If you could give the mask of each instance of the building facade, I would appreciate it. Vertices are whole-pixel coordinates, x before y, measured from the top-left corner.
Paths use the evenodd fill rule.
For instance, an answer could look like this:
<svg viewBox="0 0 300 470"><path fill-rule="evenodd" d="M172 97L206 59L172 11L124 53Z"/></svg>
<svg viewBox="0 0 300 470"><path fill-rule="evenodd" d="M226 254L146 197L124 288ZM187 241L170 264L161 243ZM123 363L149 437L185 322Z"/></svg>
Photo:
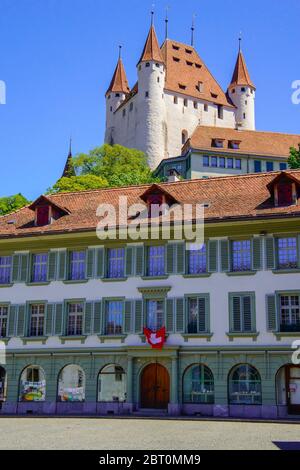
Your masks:
<svg viewBox="0 0 300 470"><path fill-rule="evenodd" d="M99 414L166 413L173 415L231 416L261 418L286 417L300 412L300 367L292 361L292 344L300 336L300 210L300 171L288 171L160 184L44 196L28 207L0 219L0 332L4 355L0 368L1 414ZM100 241L96 235L98 205L112 203L117 209L120 196L127 196L129 204L146 204L142 220L146 228L153 215L148 210L154 200L170 205L205 204L205 238L203 246L191 251L185 240L146 239L133 241L129 239ZM154 332L166 327L166 342L161 350L152 348L145 337L144 326Z"/></svg>

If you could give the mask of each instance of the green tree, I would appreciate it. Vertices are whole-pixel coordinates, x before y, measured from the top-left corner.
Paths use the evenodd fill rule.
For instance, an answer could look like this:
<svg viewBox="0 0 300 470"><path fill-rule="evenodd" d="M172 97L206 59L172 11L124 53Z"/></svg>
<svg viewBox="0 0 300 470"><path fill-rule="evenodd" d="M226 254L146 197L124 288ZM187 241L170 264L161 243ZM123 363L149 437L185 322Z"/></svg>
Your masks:
<svg viewBox="0 0 300 470"><path fill-rule="evenodd" d="M110 187L136 185L150 183L159 181L159 179L154 177L147 163L147 158L145 154L138 150L125 148L119 145L112 146L105 143L103 146L95 148L87 154L80 154L73 159L73 164L77 174L81 175L85 175L89 174L104 178L108 183Z"/></svg>
<svg viewBox="0 0 300 470"><path fill-rule="evenodd" d="M87 190L94 189L104 188L108 186L108 182L102 177L91 174L86 174L84 175L74 176L68 177L64 177L59 180L55 183L53 187L48 190L49 194L64 192L72 192L83 191Z"/></svg>
<svg viewBox="0 0 300 470"><path fill-rule="evenodd" d="M17 210L29 204L29 202L21 193L12 196L0 198L0 216L2 216L8 214Z"/></svg>
<svg viewBox="0 0 300 470"><path fill-rule="evenodd" d="M300 169L300 144L299 142L298 151L295 147L291 147L290 150L290 156L288 162L290 168L293 169Z"/></svg>

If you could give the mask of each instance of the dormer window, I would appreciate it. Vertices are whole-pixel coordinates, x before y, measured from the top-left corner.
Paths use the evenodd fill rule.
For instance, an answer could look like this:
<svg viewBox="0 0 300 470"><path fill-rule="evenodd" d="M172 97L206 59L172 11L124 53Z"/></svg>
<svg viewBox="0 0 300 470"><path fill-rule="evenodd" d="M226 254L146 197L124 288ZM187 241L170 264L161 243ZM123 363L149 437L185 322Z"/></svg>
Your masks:
<svg viewBox="0 0 300 470"><path fill-rule="evenodd" d="M219 95L213 92L211 92L211 97L216 99L218 96Z"/></svg>
<svg viewBox="0 0 300 470"><path fill-rule="evenodd" d="M69 214L69 211L55 203L52 200L45 196L41 196L33 203L29 207L34 213L34 225L38 227L42 227L50 224L54 221L65 215Z"/></svg>
<svg viewBox="0 0 300 470"><path fill-rule="evenodd" d="M189 66L193 66L193 62L187 61L186 60L186 64Z"/></svg>
<svg viewBox="0 0 300 470"><path fill-rule="evenodd" d="M195 67L199 69L203 66L202 65L197 63L195 63Z"/></svg>
<svg viewBox="0 0 300 470"><path fill-rule="evenodd" d="M293 191L292 184L282 183L281 183L277 185L278 205L279 206L287 206L293 204Z"/></svg>
<svg viewBox="0 0 300 470"><path fill-rule="evenodd" d="M185 49L186 53L188 54L192 54L193 51L189 49Z"/></svg>
<svg viewBox="0 0 300 470"><path fill-rule="evenodd" d="M239 149L240 147L240 141L236 141L230 140L228 143L228 147L231 149Z"/></svg>
<svg viewBox="0 0 300 470"><path fill-rule="evenodd" d="M287 172L282 172L274 179L267 186L274 200L274 205L278 207L283 207L295 204L297 204L298 199L300 196L300 181L292 175Z"/></svg>
<svg viewBox="0 0 300 470"><path fill-rule="evenodd" d="M197 85L196 84L196 89L201 93L203 93L204 89L204 85L203 82L199 81Z"/></svg>
<svg viewBox="0 0 300 470"><path fill-rule="evenodd" d="M173 44L172 47L173 49L178 51L179 49L180 51L180 47Z"/></svg>
<svg viewBox="0 0 300 470"><path fill-rule="evenodd" d="M223 148L224 146L224 140L222 139L213 139L212 142L212 147Z"/></svg>
<svg viewBox="0 0 300 470"><path fill-rule="evenodd" d="M180 62L180 59L179 58L174 56L173 59L174 62Z"/></svg>
<svg viewBox="0 0 300 470"><path fill-rule="evenodd" d="M156 184L153 184L145 193L141 195L141 199L147 204L148 212L148 217L158 217L166 214L165 208L166 209L174 204L179 203L173 196Z"/></svg>
<svg viewBox="0 0 300 470"><path fill-rule="evenodd" d="M178 83L180 84L178 84L180 89L185 90L186 89L186 85L185 85Z"/></svg>
<svg viewBox="0 0 300 470"><path fill-rule="evenodd" d="M50 208L49 204L48 206L44 205L46 206L40 206L36 208L36 226L44 226L49 224L50 220Z"/></svg>

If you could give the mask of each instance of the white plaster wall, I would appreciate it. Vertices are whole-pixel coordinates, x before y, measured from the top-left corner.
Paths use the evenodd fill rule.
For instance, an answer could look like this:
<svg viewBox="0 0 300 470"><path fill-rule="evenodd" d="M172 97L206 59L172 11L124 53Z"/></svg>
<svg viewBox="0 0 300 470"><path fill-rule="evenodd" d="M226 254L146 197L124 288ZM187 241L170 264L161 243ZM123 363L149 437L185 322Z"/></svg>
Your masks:
<svg viewBox="0 0 300 470"><path fill-rule="evenodd" d="M128 148L137 148L136 142L137 110L137 96L134 96L131 100L114 113L113 120L113 127L111 131L113 138L114 144L119 144ZM133 108L131 110L131 103L133 104ZM125 109L125 115L123 114Z"/></svg>
<svg viewBox="0 0 300 470"><path fill-rule="evenodd" d="M250 130L255 130L255 91L249 87L236 86L229 90L229 94L233 102L237 107L236 112L236 122L242 124L238 128ZM231 93L233 89L235 89L235 93ZM246 118L244 120L244 113L246 114ZM241 91L243 87L246 91Z"/></svg>

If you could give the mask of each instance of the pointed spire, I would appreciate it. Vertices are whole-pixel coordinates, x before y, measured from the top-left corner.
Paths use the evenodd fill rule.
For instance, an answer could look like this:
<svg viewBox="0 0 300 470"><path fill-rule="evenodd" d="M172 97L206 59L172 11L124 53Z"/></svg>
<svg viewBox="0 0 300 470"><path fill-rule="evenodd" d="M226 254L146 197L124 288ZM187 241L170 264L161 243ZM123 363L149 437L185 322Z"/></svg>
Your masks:
<svg viewBox="0 0 300 470"><path fill-rule="evenodd" d="M195 26L195 22L196 14L194 14L193 17L192 21L191 34L191 46L194 47L194 38Z"/></svg>
<svg viewBox="0 0 300 470"><path fill-rule="evenodd" d="M169 39L168 38L168 34L169 18L169 6L167 6L166 9L165 26L165 40Z"/></svg>
<svg viewBox="0 0 300 470"><path fill-rule="evenodd" d="M234 71L231 82L229 86L229 88L233 86L249 86L255 89L255 86L251 80L250 77L245 61L241 48L241 43L242 39L240 35L239 40L239 50L237 59Z"/></svg>
<svg viewBox="0 0 300 470"><path fill-rule="evenodd" d="M73 159L72 152L72 138L70 138L69 152L62 176L62 178L64 177L68 178L76 175L72 162L72 157Z"/></svg>
<svg viewBox="0 0 300 470"><path fill-rule="evenodd" d="M151 25L143 51L140 59L138 63L151 61L155 61L160 63L164 63L163 57L161 52L153 22L151 22Z"/></svg>
<svg viewBox="0 0 300 470"><path fill-rule="evenodd" d="M119 57L115 71L109 87L106 93L106 95L107 95L112 92L122 93L126 94L130 92L130 90L126 74L121 55L122 51L122 47L120 44L119 49Z"/></svg>

